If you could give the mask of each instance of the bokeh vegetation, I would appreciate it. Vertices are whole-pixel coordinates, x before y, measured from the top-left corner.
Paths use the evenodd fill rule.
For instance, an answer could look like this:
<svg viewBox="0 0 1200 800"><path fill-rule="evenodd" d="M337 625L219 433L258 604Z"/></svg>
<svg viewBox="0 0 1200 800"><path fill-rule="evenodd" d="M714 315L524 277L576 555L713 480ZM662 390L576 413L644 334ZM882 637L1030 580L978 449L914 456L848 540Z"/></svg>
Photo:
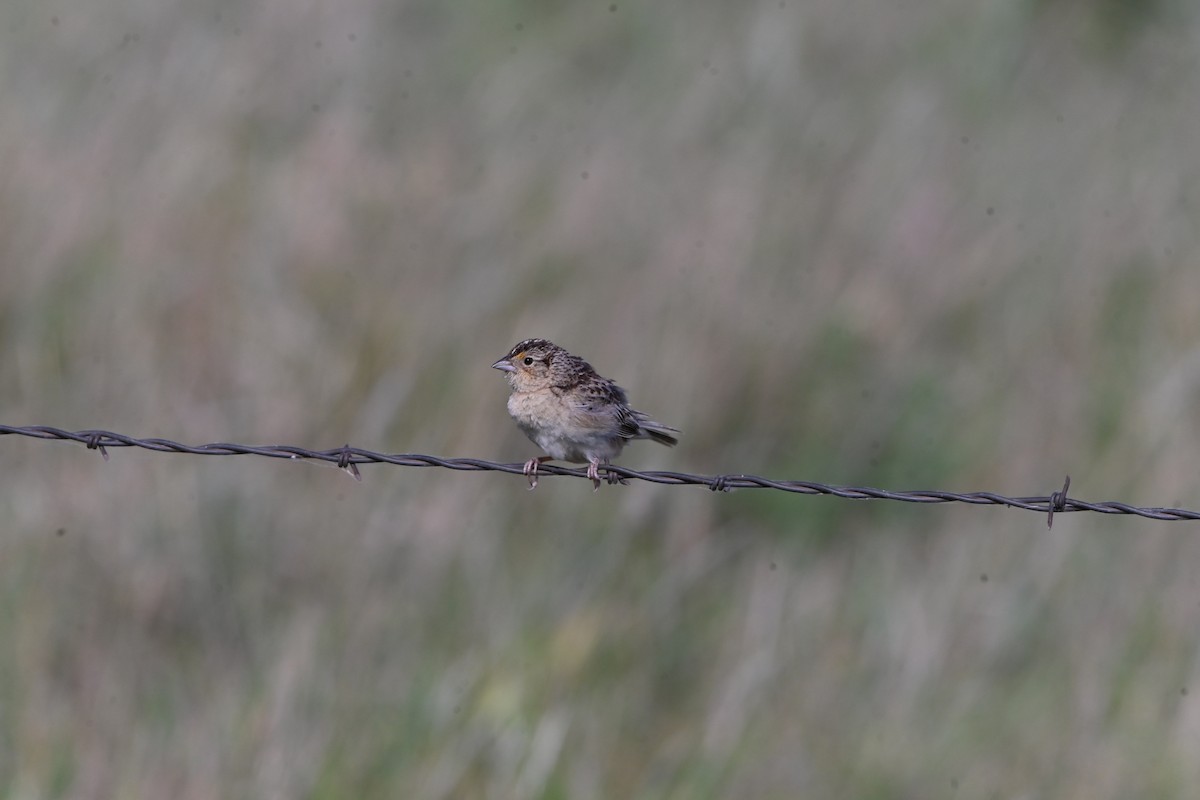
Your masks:
<svg viewBox="0 0 1200 800"><path fill-rule="evenodd" d="M1182 0L626 2L6 0L0 21L0 421L210 441L336 445L521 461L535 452L504 414L505 384L488 366L520 337L548 336L626 385L636 406L685 431L679 448L630 447L622 464L883 486L1048 494L1070 472L1076 497L1198 507L1200 422L1200 17ZM1071 513L1047 532L1040 516L998 509L919 507L645 485L607 487L550 477L532 494L513 476L367 467L362 484L316 466L116 451L108 464L82 447L0 439L0 796L19 798L405 798L1186 797L1200 781L1200 537L1195 526Z"/></svg>

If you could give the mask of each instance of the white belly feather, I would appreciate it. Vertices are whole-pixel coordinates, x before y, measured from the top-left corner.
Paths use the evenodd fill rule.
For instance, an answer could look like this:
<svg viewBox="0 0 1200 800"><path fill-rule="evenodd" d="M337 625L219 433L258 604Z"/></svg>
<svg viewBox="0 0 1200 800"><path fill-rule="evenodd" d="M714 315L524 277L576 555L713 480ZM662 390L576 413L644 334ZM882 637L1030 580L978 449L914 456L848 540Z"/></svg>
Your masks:
<svg viewBox="0 0 1200 800"><path fill-rule="evenodd" d="M625 443L624 439L613 431L582 425L579 417L561 395L548 390L525 393L515 392L510 395L507 406L510 414L523 432L553 459L577 463L589 462L594 459L606 461L620 453Z"/></svg>

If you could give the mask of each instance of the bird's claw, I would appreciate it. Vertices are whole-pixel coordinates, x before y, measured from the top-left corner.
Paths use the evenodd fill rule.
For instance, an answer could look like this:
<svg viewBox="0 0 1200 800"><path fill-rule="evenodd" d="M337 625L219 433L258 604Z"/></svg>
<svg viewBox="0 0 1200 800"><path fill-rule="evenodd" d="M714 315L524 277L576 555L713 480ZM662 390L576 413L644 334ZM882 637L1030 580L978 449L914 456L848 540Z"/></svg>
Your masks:
<svg viewBox="0 0 1200 800"><path fill-rule="evenodd" d="M605 471L605 479L609 485L615 485L617 484L626 485L626 479L615 472L611 471L610 466L607 462L593 462L589 464L587 472L587 477L593 481L594 491L598 491L601 484L600 471L602 465Z"/></svg>
<svg viewBox="0 0 1200 800"><path fill-rule="evenodd" d="M538 483L538 478L537 474L541 459L537 458L533 458L526 462L524 466L523 472L529 481L529 490L531 491L537 487Z"/></svg>

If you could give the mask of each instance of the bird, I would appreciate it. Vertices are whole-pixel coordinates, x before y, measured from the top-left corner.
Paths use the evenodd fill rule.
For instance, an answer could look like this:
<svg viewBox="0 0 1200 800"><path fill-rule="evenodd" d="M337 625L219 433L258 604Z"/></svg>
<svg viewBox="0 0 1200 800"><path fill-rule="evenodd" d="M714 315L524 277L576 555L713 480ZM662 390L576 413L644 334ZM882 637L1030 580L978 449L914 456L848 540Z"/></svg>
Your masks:
<svg viewBox="0 0 1200 800"><path fill-rule="evenodd" d="M520 429L547 454L527 461L523 469L532 489L536 488L538 468L544 462L554 460L588 464L587 475L593 482L595 491L600 487L599 466L608 464L632 439L649 439L667 446L677 445L680 431L657 421L630 406L625 391L612 380L599 375L588 362L542 337L521 340L491 367L504 372L512 391L507 403L508 411Z"/></svg>

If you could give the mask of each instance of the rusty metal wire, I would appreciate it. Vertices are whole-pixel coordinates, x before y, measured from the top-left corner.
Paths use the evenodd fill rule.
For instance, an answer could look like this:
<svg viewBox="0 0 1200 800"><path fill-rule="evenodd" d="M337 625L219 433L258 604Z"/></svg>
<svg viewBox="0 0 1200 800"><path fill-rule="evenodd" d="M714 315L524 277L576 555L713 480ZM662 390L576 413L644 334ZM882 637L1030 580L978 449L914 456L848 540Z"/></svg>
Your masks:
<svg viewBox="0 0 1200 800"><path fill-rule="evenodd" d="M992 492L972 492L960 493L934 490L894 491L865 487L838 486L809 481L783 481L743 474L704 475L665 471L639 471L610 464L606 469L610 482L624 482L631 479L666 485L698 485L717 491L760 488L810 495L824 495L853 500L886 500L925 504L962 503L978 506L994 505L1045 513L1050 527L1057 513L1088 511L1105 514L1132 515L1163 521L1200 520L1200 512L1181 508L1139 507L1120 502L1090 502L1068 497L1069 475L1061 489L1046 496L1010 497ZM132 447L158 452L203 455L248 455L291 460L308 460L331 463L361 480L357 465L377 463L416 467L437 467L462 471L496 471L523 476L523 464L509 464L471 458L447 458L418 454L386 454L349 446L326 450L315 450L289 445L258 446L230 443L189 445L161 438L141 439L104 430L69 431L47 426L0 426L0 435L14 435L43 440L59 440L79 443L99 452L107 462L109 448ZM539 468L539 476L553 475L586 478L585 469L545 464Z"/></svg>

